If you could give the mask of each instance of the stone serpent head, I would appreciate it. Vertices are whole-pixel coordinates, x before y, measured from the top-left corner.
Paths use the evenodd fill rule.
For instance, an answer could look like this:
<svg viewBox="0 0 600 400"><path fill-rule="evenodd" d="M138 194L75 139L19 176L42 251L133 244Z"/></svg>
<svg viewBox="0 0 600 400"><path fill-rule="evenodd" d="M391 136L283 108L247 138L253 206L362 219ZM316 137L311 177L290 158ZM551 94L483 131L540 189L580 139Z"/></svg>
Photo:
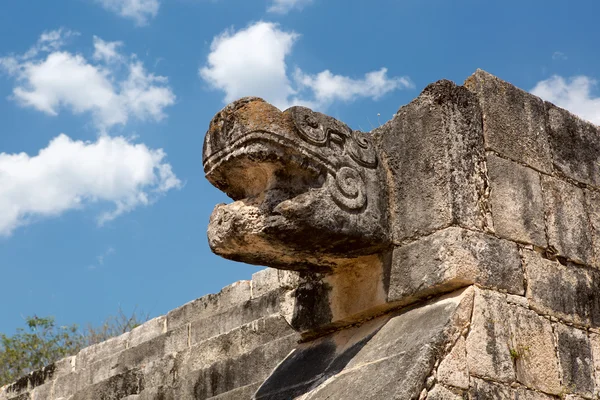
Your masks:
<svg viewBox="0 0 600 400"><path fill-rule="evenodd" d="M356 257L378 253L389 244L385 199L382 175L377 154L368 134L353 130L338 120L304 107L292 107L283 112L259 98L242 98L228 105L213 118L204 142L203 163L207 179L235 201L230 204L217 205L211 216L208 231L209 245L214 252L229 259L284 269L322 271L330 271Z"/></svg>

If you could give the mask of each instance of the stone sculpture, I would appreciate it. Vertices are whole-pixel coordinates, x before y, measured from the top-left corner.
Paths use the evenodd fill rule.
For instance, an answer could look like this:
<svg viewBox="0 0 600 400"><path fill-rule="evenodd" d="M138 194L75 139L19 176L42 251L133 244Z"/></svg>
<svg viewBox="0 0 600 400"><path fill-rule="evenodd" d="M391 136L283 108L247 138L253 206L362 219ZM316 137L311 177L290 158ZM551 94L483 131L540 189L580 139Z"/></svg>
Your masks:
<svg viewBox="0 0 600 400"><path fill-rule="evenodd" d="M204 142L203 162L207 180L234 199L233 204L217 206L212 214L208 230L209 243L215 253L234 260L292 270L331 271L354 257L379 253L390 245L381 170L375 148L368 135L351 129L340 121L304 107L293 107L283 112L258 98L244 98L227 106L213 118Z"/></svg>

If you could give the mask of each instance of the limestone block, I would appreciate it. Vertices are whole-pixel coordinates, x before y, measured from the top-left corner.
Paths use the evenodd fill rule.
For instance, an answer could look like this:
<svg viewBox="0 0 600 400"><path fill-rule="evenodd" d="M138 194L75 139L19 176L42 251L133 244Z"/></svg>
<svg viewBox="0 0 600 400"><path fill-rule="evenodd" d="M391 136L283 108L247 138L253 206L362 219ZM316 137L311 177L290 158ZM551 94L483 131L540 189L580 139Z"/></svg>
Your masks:
<svg viewBox="0 0 600 400"><path fill-rule="evenodd" d="M592 332L590 332L589 337L592 354L594 370L595 384L595 395L600 398L600 334Z"/></svg>
<svg viewBox="0 0 600 400"><path fill-rule="evenodd" d="M547 102L546 106L548 117L549 136L555 168L568 177L578 181L599 187L600 183L600 136L598 127L589 122L585 121L565 110Z"/></svg>
<svg viewBox="0 0 600 400"><path fill-rule="evenodd" d="M192 301L178 308L167 313L167 330L171 330L178 326L213 315L250 300L251 296L251 281L238 281L222 289L219 293L207 295Z"/></svg>
<svg viewBox="0 0 600 400"><path fill-rule="evenodd" d="M87 400L110 399L121 399L127 396L140 393L144 387L144 378L142 372L138 369L133 369L90 386L76 392L72 391L73 396L68 398L71 400Z"/></svg>
<svg viewBox="0 0 600 400"><path fill-rule="evenodd" d="M454 227L450 227L407 245L395 248L393 252L388 299L389 302L405 300L412 297L423 297L474 283L488 287L503 289L514 294L524 294L523 276L517 244L485 234Z"/></svg>
<svg viewBox="0 0 600 400"><path fill-rule="evenodd" d="M600 268L600 193L592 190L584 190L584 195L585 197L587 210L592 232L593 259L591 265L597 268Z"/></svg>
<svg viewBox="0 0 600 400"><path fill-rule="evenodd" d="M300 344L271 374L258 391L255 398L272 400L302 397L307 400L328 399L408 399L417 397L424 387L425 380L431 373L437 356L451 345L468 325L472 309L472 289L468 288L451 294L417 308L372 320L362 325L337 332L308 343ZM403 371L400 375L391 371Z"/></svg>
<svg viewBox="0 0 600 400"><path fill-rule="evenodd" d="M77 354L77 358L75 362L77 369L84 369L93 363L97 361L120 352L126 349L130 332L128 332L117 337L112 338L100 343L84 348Z"/></svg>
<svg viewBox="0 0 600 400"><path fill-rule="evenodd" d="M199 320L194 321L190 323L190 343L197 343L208 338L225 333L257 319L279 312L280 301L282 295L276 291L272 291L263 296L253 299L232 307L221 313L211 315Z"/></svg>
<svg viewBox="0 0 600 400"><path fill-rule="evenodd" d="M463 400L464 398L462 392L456 392L437 383L427 394L427 400Z"/></svg>
<svg viewBox="0 0 600 400"><path fill-rule="evenodd" d="M509 383L515 381L515 373L513 361L510 352L511 333L507 318L509 314L509 307L506 303L506 296L497 292L486 290L476 290L475 294L473 315L471 323L471 329L466 341L466 346L468 366L471 375L482 378L487 378L497 381Z"/></svg>
<svg viewBox="0 0 600 400"><path fill-rule="evenodd" d="M128 336L128 347L134 347L141 343L152 339L166 332L166 316L160 316L146 322L139 326L131 330Z"/></svg>
<svg viewBox="0 0 600 400"><path fill-rule="evenodd" d="M518 388L514 391L515 395L514 400L555 400L558 398L539 392L522 388Z"/></svg>
<svg viewBox="0 0 600 400"><path fill-rule="evenodd" d="M467 360L466 343L464 337L460 336L456 343L449 354L444 359L440 364L437 370L437 380L442 384L464 389L469 389L469 374Z"/></svg>
<svg viewBox="0 0 600 400"><path fill-rule="evenodd" d="M272 268L266 268L257 272L252 275L251 285L252 291L252 298L259 297L273 290L276 290L280 288L279 276L278 269Z"/></svg>
<svg viewBox="0 0 600 400"><path fill-rule="evenodd" d="M77 356L71 356L62 359L54 363L55 371L54 369L53 378L67 374L75 371L76 365Z"/></svg>
<svg viewBox="0 0 600 400"><path fill-rule="evenodd" d="M203 369L218 361L237 357L254 349L266 343L277 340L280 338L296 334L282 317L276 314L250 323L237 328L229 332L201 341L194 341L193 336L190 350L177 357L184 361L180 363L185 366L184 371L191 371Z"/></svg>
<svg viewBox="0 0 600 400"><path fill-rule="evenodd" d="M54 400L52 396L52 391L53 383L54 382L50 381L48 382L35 388L31 393L31 399L34 400ZM2 398L0 394L0 399Z"/></svg>
<svg viewBox="0 0 600 400"><path fill-rule="evenodd" d="M165 345L164 350L165 354L169 354L181 351L189 347L190 335L190 324L186 324L177 327L170 331L165 334Z"/></svg>
<svg viewBox="0 0 600 400"><path fill-rule="evenodd" d="M55 380L53 390L53 395L55 399L66 399L70 397L77 392L79 379L79 373L75 372L69 374L60 376Z"/></svg>
<svg viewBox="0 0 600 400"><path fill-rule="evenodd" d="M510 159L525 163L540 171L552 173L552 166L548 136L546 129L544 104L542 100L482 70L478 70L465 81L465 87L474 92L478 97L483 113L483 128L486 148L493 150Z"/></svg>
<svg viewBox="0 0 600 400"><path fill-rule="evenodd" d="M582 189L556 178L543 176L542 179L549 245L554 247L560 255L577 262L587 264L591 264L593 260L591 227L588 219L584 196Z"/></svg>
<svg viewBox="0 0 600 400"><path fill-rule="evenodd" d="M531 308L542 314L550 315L582 325L595 327L600 326L600 271L581 267L571 264L565 266L556 261L551 261L543 258L537 253L531 251L523 250L523 257L528 284L527 293Z"/></svg>
<svg viewBox="0 0 600 400"><path fill-rule="evenodd" d="M493 217L493 224L496 234L504 238L523 243L528 243L543 247L547 247L545 235L544 214L544 207L539 173L531 169L488 153L487 158L487 167L491 190L489 199Z"/></svg>
<svg viewBox="0 0 600 400"><path fill-rule="evenodd" d="M550 321L540 316L533 311L516 306L509 306L510 310L511 347L510 352L516 368L516 377L518 382L532 389L536 389L546 393L555 394L561 393L560 377L553 333Z"/></svg>
<svg viewBox="0 0 600 400"><path fill-rule="evenodd" d="M474 378L472 381L471 387L469 391L469 400L514 400L514 392L509 387L481 379Z"/></svg>
<svg viewBox="0 0 600 400"><path fill-rule="evenodd" d="M162 358L165 354L166 333L148 341L142 343L135 347L130 348L121 352L118 357L118 363L120 368L127 369L137 368L149 362Z"/></svg>
<svg viewBox="0 0 600 400"><path fill-rule="evenodd" d="M255 348L251 351L238 356L222 359L202 369L194 371L187 371L179 370L179 380L177 386L173 388L174 399L181 400L197 400L210 398L256 382L262 382L275 367L295 347L298 337L294 335L290 335Z"/></svg>
<svg viewBox="0 0 600 400"><path fill-rule="evenodd" d="M481 114L477 100L474 95L464 88L444 80L427 86L418 98L399 109L393 120L373 131L376 145L387 174L390 196L393 240L397 244L407 238L430 233L450 225L459 225L474 228L481 228L485 225L482 201L485 183L483 170L484 156Z"/></svg>
<svg viewBox="0 0 600 400"><path fill-rule="evenodd" d="M177 383L178 375L178 366L177 362L178 360L176 354L167 354L163 358L152 361L141 366L144 377L145 388L156 388L161 386L168 387Z"/></svg>
<svg viewBox="0 0 600 400"><path fill-rule="evenodd" d="M581 330L558 323L555 326L555 333L557 338L558 350L558 355L561 371L563 385L568 393L573 393L581 395L585 397L593 397L595 385L594 378L594 366L591 345L586 332Z"/></svg>

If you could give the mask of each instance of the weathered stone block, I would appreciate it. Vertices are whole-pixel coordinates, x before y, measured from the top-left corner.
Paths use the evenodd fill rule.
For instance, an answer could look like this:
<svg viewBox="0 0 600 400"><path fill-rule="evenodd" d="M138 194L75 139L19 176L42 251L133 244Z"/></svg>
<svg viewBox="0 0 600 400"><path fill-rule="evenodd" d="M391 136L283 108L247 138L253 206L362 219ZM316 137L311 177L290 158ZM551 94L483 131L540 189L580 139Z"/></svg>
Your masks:
<svg viewBox="0 0 600 400"><path fill-rule="evenodd" d="M590 347L592 352L593 366L594 370L595 384L595 393L596 397L600 398L600 334L593 332L589 332Z"/></svg>
<svg viewBox="0 0 600 400"><path fill-rule="evenodd" d="M578 181L599 187L600 183L600 134L598 127L589 122L583 120L571 113L550 103L546 102L548 118L549 135L555 168L568 177Z"/></svg>
<svg viewBox="0 0 600 400"><path fill-rule="evenodd" d="M224 288L218 294L209 294L198 299L192 301L178 308L167 313L167 330L171 330L178 326L224 311L234 306L245 302L251 299L251 281L238 281Z"/></svg>
<svg viewBox="0 0 600 400"><path fill-rule="evenodd" d="M73 391L74 395L68 399L72 400L119 400L127 396L140 393L144 388L144 378L142 373L138 368L112 377L108 379L78 391Z"/></svg>
<svg viewBox="0 0 600 400"><path fill-rule="evenodd" d="M517 244L488 235L455 227L451 227L409 244L394 249L391 268L388 301L400 301L412 298L420 298L475 283L483 286L503 289L514 294L524 294L523 275Z"/></svg>
<svg viewBox="0 0 600 400"><path fill-rule="evenodd" d="M546 128L544 104L542 100L482 70L478 70L465 81L465 87L474 92L478 97L483 113L483 128L486 148L495 151L508 158L527 164L538 170L549 173L553 171Z"/></svg>
<svg viewBox="0 0 600 400"><path fill-rule="evenodd" d="M501 237L520 242L533 244L542 247L547 247L545 232L543 199L539 173L514 162L506 160L489 153L487 157L487 166L491 189L489 202L492 210L494 230Z"/></svg>
<svg viewBox="0 0 600 400"><path fill-rule="evenodd" d="M84 369L95 362L115 354L119 353L127 348L127 344L130 332L128 332L117 337L112 338L100 343L84 348L77 354L77 358L75 362L77 369Z"/></svg>
<svg viewBox="0 0 600 400"><path fill-rule="evenodd" d="M514 392L509 387L485 380L474 378L469 392L469 400L514 400Z"/></svg>
<svg viewBox="0 0 600 400"><path fill-rule="evenodd" d="M475 294L473 314L470 332L466 341L466 346L468 366L471 375L507 383L515 381L514 364L510 352L510 344L511 336L510 327L508 323L509 307L506 303L506 296L493 291L483 290L476 290Z"/></svg>
<svg viewBox="0 0 600 400"><path fill-rule="evenodd" d="M556 178L544 176L542 179L549 245L555 248L560 255L576 262L587 264L591 264L593 260L591 227L589 223L584 196L582 189Z"/></svg>
<svg viewBox="0 0 600 400"><path fill-rule="evenodd" d="M553 333L550 321L540 316L533 311L517 306L509 306L511 339L510 344L510 354L515 364L517 381L530 388L553 394L561 393L560 377Z"/></svg>
<svg viewBox="0 0 600 400"><path fill-rule="evenodd" d="M458 388L467 389L469 388L469 375L467 359L466 344L464 337L460 336L451 351L440 364L437 370L437 380L442 384Z"/></svg>
<svg viewBox="0 0 600 400"><path fill-rule="evenodd" d="M265 295L245 302L230 308L224 312L208 316L202 319L194 321L190 323L190 343L197 343L208 338L228 332L250 322L264 317L279 312L281 294L275 291L272 291Z"/></svg>
<svg viewBox="0 0 600 400"><path fill-rule="evenodd" d="M468 325L472 309L472 289L468 288L412 310L372 320L363 325L341 331L299 346L277 367L257 392L256 398L273 400L293 398L304 395L306 399L385 399L389 398L408 399L416 397L423 389L425 380L431 373L437 356L453 343ZM389 371L403 371L403 374L394 374Z"/></svg>
<svg viewBox="0 0 600 400"><path fill-rule="evenodd" d="M279 362L294 348L297 340L297 335L291 335L268 343L236 357L222 359L198 371L185 372L180 370L180 376L178 386L174 389L175 394L174 398L178 400L200 400L210 398L256 382L262 382Z"/></svg>
<svg viewBox="0 0 600 400"><path fill-rule="evenodd" d="M221 394L210 398L210 400L228 400L251 399L254 393L256 392L262 382L256 382Z"/></svg>
<svg viewBox="0 0 600 400"><path fill-rule="evenodd" d="M128 347L134 347L138 345L143 342L150 340L166 332L166 316L160 316L146 322L139 326L131 330L128 337Z"/></svg>
<svg viewBox="0 0 600 400"><path fill-rule="evenodd" d="M600 326L600 272L594 269L586 268L571 264L565 266L556 261L552 261L542 258L539 253L523 250L523 257L528 284L527 289L527 297L532 308L542 314L552 315L567 321L583 325L596 327Z"/></svg>
<svg viewBox="0 0 600 400"><path fill-rule="evenodd" d="M555 325L555 331L558 347L558 357L561 370L562 380L563 385L567 393L573 393L581 395L585 397L593 397L595 385L594 378L594 369L591 345L586 332L559 323Z"/></svg>
<svg viewBox="0 0 600 400"><path fill-rule="evenodd" d="M252 275L251 285L252 293L252 298L259 297L271 291L276 290L280 288L279 275L279 270L274 268L266 268L257 272Z"/></svg>
<svg viewBox="0 0 600 400"><path fill-rule="evenodd" d="M585 196L587 212L589 219L592 235L593 258L591 265L597 268L600 268L600 193L592 190L584 190L584 196Z"/></svg>
<svg viewBox="0 0 600 400"><path fill-rule="evenodd" d="M558 399L554 396L552 396L539 392L522 388L517 388L514 392L515 395L514 400L555 400Z"/></svg>
<svg viewBox="0 0 600 400"><path fill-rule="evenodd" d="M464 398L462 392L456 391L452 389L444 387L443 385L437 384L427 393L427 400L463 400Z"/></svg>
<svg viewBox="0 0 600 400"><path fill-rule="evenodd" d="M185 324L187 325L182 325L169 331L165 335L165 341L164 350L165 354L167 354L179 352L189 347L190 343L190 324Z"/></svg>
<svg viewBox="0 0 600 400"><path fill-rule="evenodd" d="M485 221L482 200L484 192L484 152L480 110L476 97L466 89L458 86L449 81L440 81L426 87L419 97L399 110L392 121L373 131L374 139L384 167L387 172L391 207L393 241L397 243L414 236L427 234L451 225L459 225L474 228L483 228Z"/></svg>

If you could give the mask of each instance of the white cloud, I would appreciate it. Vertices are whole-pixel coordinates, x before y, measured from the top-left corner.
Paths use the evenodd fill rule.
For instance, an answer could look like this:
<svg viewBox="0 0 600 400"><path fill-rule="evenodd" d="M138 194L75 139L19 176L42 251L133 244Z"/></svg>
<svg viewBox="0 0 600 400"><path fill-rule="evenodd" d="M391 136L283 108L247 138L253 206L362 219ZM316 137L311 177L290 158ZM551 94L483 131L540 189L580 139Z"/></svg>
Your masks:
<svg viewBox="0 0 600 400"><path fill-rule="evenodd" d="M94 50L93 59L97 61L102 61L107 63L119 61L123 61L123 56L119 53L117 49L122 46L123 46L123 42L119 41L109 42L105 41L98 37L94 35Z"/></svg>
<svg viewBox="0 0 600 400"><path fill-rule="evenodd" d="M36 52L29 51L25 55L0 58L0 67L16 79L16 85L13 91L13 98L22 106L34 108L50 115L58 115L62 109L67 109L76 114L91 113L95 124L101 131L105 131L115 125L124 124L133 116L141 120L153 120L158 121L166 117L163 109L175 103L175 96L169 86L166 78L147 73L142 64L134 55L126 58L117 52L120 42L107 42L94 37L95 50L93 58L100 61L122 61L107 65L91 63L81 55L59 50L55 45L45 50L36 44ZM59 37L54 36L53 43L63 43ZM38 52L50 53L38 57ZM127 73L122 74L123 64Z"/></svg>
<svg viewBox="0 0 600 400"><path fill-rule="evenodd" d="M584 119L588 120L597 125L600 125L600 97L592 95L592 91L599 85L596 80L586 76L577 76L566 79L560 76L555 75L548 79L537 83L535 87L530 92L558 106L568 110Z"/></svg>
<svg viewBox="0 0 600 400"><path fill-rule="evenodd" d="M252 94L266 98L276 104L286 104L288 97L294 93L286 72L285 57L290 53L292 46L298 35L293 32L283 32L274 23L260 22L238 32L226 31L213 39L211 46L211 52L208 57L207 65L199 70L202 78L214 87L225 91L225 102L229 102L241 97Z"/></svg>
<svg viewBox="0 0 600 400"><path fill-rule="evenodd" d="M284 14L294 9L301 9L306 5L312 2L312 0L273 0L271 5L267 11L273 13Z"/></svg>
<svg viewBox="0 0 600 400"><path fill-rule="evenodd" d="M344 76L332 74L328 69L315 75L308 75L299 70L296 73L296 81L301 85L309 88L313 91L318 103L330 103L337 100L347 101L351 101L359 97L369 97L376 100L389 92L399 89L413 87L411 82L407 77L388 78L387 73L387 68L382 68L379 70L366 73L363 79L354 79Z"/></svg>
<svg viewBox="0 0 600 400"><path fill-rule="evenodd" d="M363 79L355 79L340 75L334 75L328 70L313 75L305 73L297 67L293 79L288 76L286 58L291 54L292 46L299 36L294 32L284 32L277 24L260 21L242 30L236 32L228 30L214 38L206 65L199 70L200 76L212 87L225 92L224 102L228 103L243 96L260 96L282 109L295 104L303 104L318 108L326 108L333 100L351 101L361 97L368 97L376 99L391 91L412 86L410 79L403 77L388 78L386 68L366 73Z"/></svg>
<svg viewBox="0 0 600 400"><path fill-rule="evenodd" d="M145 25L158 14L160 4L159 0L96 0L107 10L113 12L122 17L129 18L135 21L136 24L140 26Z"/></svg>
<svg viewBox="0 0 600 400"><path fill-rule="evenodd" d="M165 154L162 149L152 150L141 144L135 144L122 137L101 136L96 142L75 141L62 134L55 138L35 156L30 156L24 153L14 154L0 153L0 235L8 236L18 227L40 218L56 216L73 209L82 209L93 203L110 204L112 209L104 212L97 218L100 224L113 219L119 215L140 206L149 204L161 195L172 189L179 188L182 184L172 171L170 164L164 162Z"/></svg>

